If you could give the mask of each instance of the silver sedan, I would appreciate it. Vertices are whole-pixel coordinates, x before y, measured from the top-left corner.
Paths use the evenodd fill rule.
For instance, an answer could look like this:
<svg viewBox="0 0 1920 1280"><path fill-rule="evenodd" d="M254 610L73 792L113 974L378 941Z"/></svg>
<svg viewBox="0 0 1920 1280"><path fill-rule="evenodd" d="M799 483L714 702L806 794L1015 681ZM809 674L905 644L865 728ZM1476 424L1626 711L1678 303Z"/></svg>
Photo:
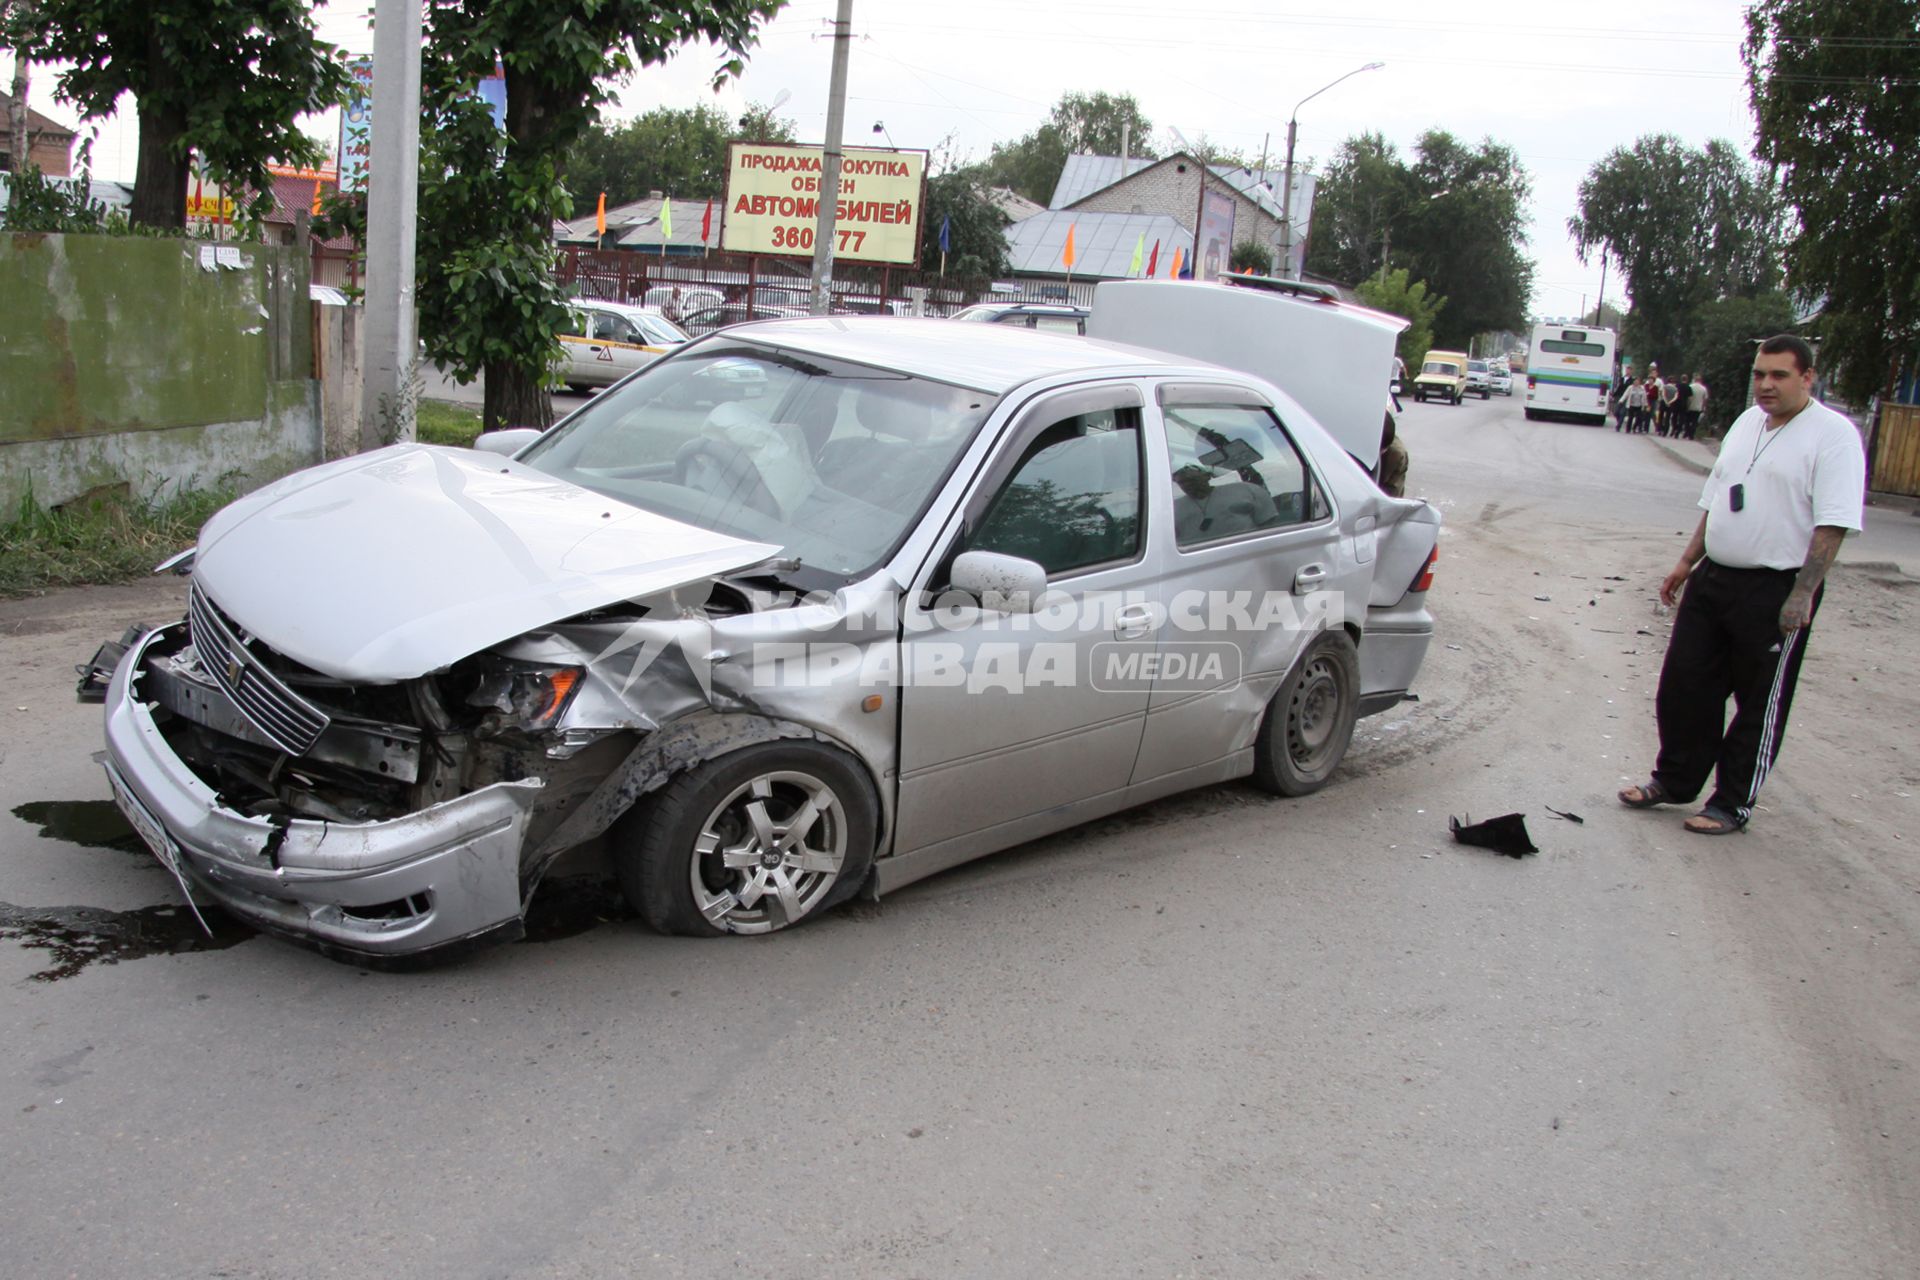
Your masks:
<svg viewBox="0 0 1920 1280"><path fill-rule="evenodd" d="M458 950L519 935L527 902L559 855L603 838L624 891L649 924L677 934L759 933L798 923L859 892L883 893L969 859L1183 789L1243 777L1283 795L1311 792L1339 765L1358 717L1396 704L1414 682L1434 627L1426 605L1440 520L1425 502L1390 498L1284 391L1249 375L1081 338L912 319L818 318L745 326L690 343L604 394L543 436L488 442L496 453L404 444L296 474L236 502L207 524L194 555L190 615L104 650L93 665L106 708L106 768L121 806L186 892L261 926L358 962Z"/></svg>

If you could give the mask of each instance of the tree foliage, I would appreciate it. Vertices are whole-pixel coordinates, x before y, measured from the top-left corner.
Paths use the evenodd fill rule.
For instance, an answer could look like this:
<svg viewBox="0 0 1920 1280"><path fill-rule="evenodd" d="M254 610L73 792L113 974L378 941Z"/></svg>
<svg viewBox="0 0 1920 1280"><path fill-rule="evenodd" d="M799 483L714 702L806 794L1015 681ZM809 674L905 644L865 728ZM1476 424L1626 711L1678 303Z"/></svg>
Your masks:
<svg viewBox="0 0 1920 1280"><path fill-rule="evenodd" d="M1309 234L1307 269L1339 280L1362 280L1396 264L1434 293L1454 300L1436 323L1435 340L1447 347L1464 347L1475 334L1524 326L1532 284L1533 264L1524 252L1531 181L1512 149L1488 139L1471 146L1437 129L1421 135L1410 162L1379 134L1362 134L1344 142L1319 182Z"/></svg>
<svg viewBox="0 0 1920 1280"><path fill-rule="evenodd" d="M1609 153L1593 166L1579 188L1577 214L1567 221L1582 262L1602 253L1620 267L1632 305L1625 331L1626 347L1634 356L1673 368L1690 349L1692 314L1704 304L1726 297L1751 297L1778 287L1784 212L1775 183L1725 141L1712 141L1703 149L1691 148L1670 135L1653 135Z"/></svg>
<svg viewBox="0 0 1920 1280"><path fill-rule="evenodd" d="M610 206L628 203L658 190L676 199L718 198L724 193L730 143L737 141L795 143L793 123L756 104L736 122L708 103L682 109L659 107L627 122L611 125L599 122L590 127L568 154L563 175L576 210L591 207L603 191Z"/></svg>
<svg viewBox="0 0 1920 1280"><path fill-rule="evenodd" d="M1152 125L1131 94L1097 93L1068 92L1053 106L1047 122L1014 142L995 145L982 168L989 185L1007 187L1043 205L1049 204L1069 154L1121 155L1124 135L1130 156L1156 158L1151 140Z"/></svg>
<svg viewBox="0 0 1920 1280"><path fill-rule="evenodd" d="M1397 341L1397 353L1410 370L1419 370L1434 342L1435 323L1449 300L1431 294L1425 282L1413 281L1407 268L1398 268L1363 280L1355 289L1362 300L1375 309L1400 316L1410 322Z"/></svg>
<svg viewBox="0 0 1920 1280"><path fill-rule="evenodd" d="M616 80L640 66L659 64L685 43L703 39L721 52L715 84L739 73L761 26L784 0L688 0L666 5L636 0L429 0L422 72L423 115L435 125L423 139L418 252L418 306L427 355L464 381L485 372L485 426L547 425L553 416L546 384L565 307L553 271L552 222L573 212L560 170L598 116ZM506 131L498 131L476 87L497 65L506 71Z"/></svg>
<svg viewBox="0 0 1920 1280"><path fill-rule="evenodd" d="M1916 50L1920 51L1920 0L1850 0L1842 5L1814 0L1759 0L1748 10L1748 35L1743 48L1758 136L1757 155L1781 176L1786 200L1798 211L1801 229L1789 252L1791 283L1804 296L1825 295L1822 362L1832 364L1842 396L1857 403L1889 388L1899 368L1920 353L1920 204L1912 196L1920 187L1920 95L1914 88Z"/></svg>
<svg viewBox="0 0 1920 1280"><path fill-rule="evenodd" d="M1704 303L1690 316L1690 334L1684 367L1676 367L1676 372L1695 372L1704 379L1710 393L1704 422L1724 428L1744 407L1756 348L1754 340L1787 331L1793 327L1794 307L1787 294L1772 290L1749 297L1733 296Z"/></svg>
<svg viewBox="0 0 1920 1280"><path fill-rule="evenodd" d="M1005 230L1008 221L1002 211L986 197L976 169L948 169L928 178L924 210L922 267L940 268L939 234L943 220L947 220L949 248L946 258L946 275L965 281L987 281L1010 273Z"/></svg>
<svg viewBox="0 0 1920 1280"><path fill-rule="evenodd" d="M1230 254L1229 269L1235 272L1250 272L1263 275L1271 274L1274 268L1274 255L1271 248L1258 240L1244 239L1234 244Z"/></svg>
<svg viewBox="0 0 1920 1280"><path fill-rule="evenodd" d="M271 207L270 162L318 163L326 148L296 127L300 116L326 109L343 98L347 78L332 46L316 38L306 0L144 0L40 0L15 14L11 41L35 61L71 64L57 75L58 94L89 120L109 116L121 94L132 94L139 112L139 145L135 189L129 215L135 225L177 229L185 224L190 154L197 151L212 174L230 191L250 191L249 211L257 216Z"/></svg>

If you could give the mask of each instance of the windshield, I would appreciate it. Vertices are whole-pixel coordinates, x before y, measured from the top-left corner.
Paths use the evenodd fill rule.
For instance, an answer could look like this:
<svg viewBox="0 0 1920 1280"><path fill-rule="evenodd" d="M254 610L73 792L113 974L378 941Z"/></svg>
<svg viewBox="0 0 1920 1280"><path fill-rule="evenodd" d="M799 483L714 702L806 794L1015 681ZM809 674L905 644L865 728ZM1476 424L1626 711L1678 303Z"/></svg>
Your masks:
<svg viewBox="0 0 1920 1280"><path fill-rule="evenodd" d="M1005 311L1005 307L992 304L976 304L953 314L950 319L980 322L990 322Z"/></svg>
<svg viewBox="0 0 1920 1280"><path fill-rule="evenodd" d="M1423 373L1457 376L1459 371L1457 365L1450 362L1440 361L1427 361L1423 367Z"/></svg>
<svg viewBox="0 0 1920 1280"><path fill-rule="evenodd" d="M864 574L892 554L996 403L994 396L892 371L738 343L706 346L662 360L585 407L520 457L528 465L619 501L710 530L782 546L783 554L817 570L848 577Z"/></svg>
<svg viewBox="0 0 1920 1280"><path fill-rule="evenodd" d="M670 321L659 315L646 312L635 312L632 319L648 343L659 345L676 345L688 341L688 336Z"/></svg>
<svg viewBox="0 0 1920 1280"><path fill-rule="evenodd" d="M1469 362L1469 370L1473 372L1485 373L1489 371L1489 366L1486 362L1474 360Z"/></svg>

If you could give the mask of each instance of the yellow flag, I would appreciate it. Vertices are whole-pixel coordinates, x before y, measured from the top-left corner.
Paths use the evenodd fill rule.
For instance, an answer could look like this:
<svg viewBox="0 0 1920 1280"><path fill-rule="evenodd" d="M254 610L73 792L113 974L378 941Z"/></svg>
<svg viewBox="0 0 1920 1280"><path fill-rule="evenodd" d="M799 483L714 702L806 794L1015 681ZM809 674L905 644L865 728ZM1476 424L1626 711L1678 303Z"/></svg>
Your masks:
<svg viewBox="0 0 1920 1280"><path fill-rule="evenodd" d="M1065 242L1063 256L1064 263L1070 270L1074 265L1076 256L1075 245L1075 226L1070 223Z"/></svg>
<svg viewBox="0 0 1920 1280"><path fill-rule="evenodd" d="M606 232L606 197L603 190L599 195L596 217L596 227L597 235L604 236Z"/></svg>
<svg viewBox="0 0 1920 1280"><path fill-rule="evenodd" d="M660 221L664 240L672 237L671 199L664 199L661 208Z"/></svg>

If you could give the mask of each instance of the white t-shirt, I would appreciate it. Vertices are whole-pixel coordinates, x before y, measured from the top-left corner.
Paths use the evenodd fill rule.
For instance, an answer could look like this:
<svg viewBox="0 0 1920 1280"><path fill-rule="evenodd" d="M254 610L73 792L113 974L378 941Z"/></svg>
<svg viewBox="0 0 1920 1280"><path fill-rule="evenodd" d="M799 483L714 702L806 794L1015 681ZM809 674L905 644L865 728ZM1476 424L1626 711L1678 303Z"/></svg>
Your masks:
<svg viewBox="0 0 1920 1280"><path fill-rule="evenodd" d="M1815 526L1835 526L1854 531L1861 529L1866 460L1858 431L1848 419L1813 399L1786 425L1767 431L1767 412L1757 405L1742 413L1727 434L1697 505L1707 511L1705 554L1717 564L1737 568L1799 569L1804 563ZM1745 488L1742 510L1732 511L1729 494L1735 484Z"/></svg>

